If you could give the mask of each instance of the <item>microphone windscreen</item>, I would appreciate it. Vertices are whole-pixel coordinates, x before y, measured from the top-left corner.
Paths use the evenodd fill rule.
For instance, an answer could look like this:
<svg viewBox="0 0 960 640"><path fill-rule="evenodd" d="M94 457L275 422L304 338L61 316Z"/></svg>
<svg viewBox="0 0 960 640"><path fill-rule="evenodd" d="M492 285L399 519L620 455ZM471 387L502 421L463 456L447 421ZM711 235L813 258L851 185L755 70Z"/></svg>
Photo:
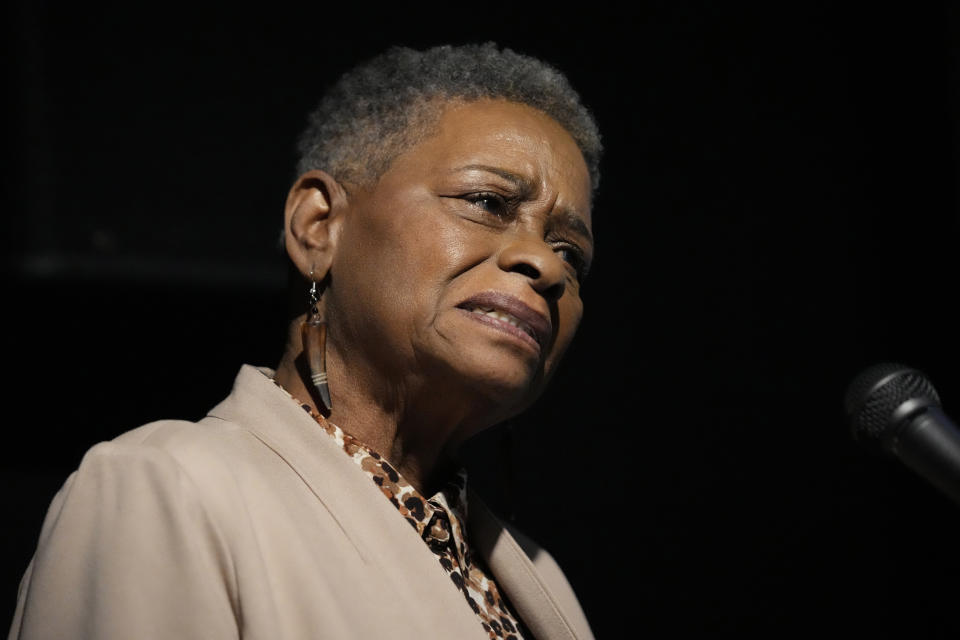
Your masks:
<svg viewBox="0 0 960 640"><path fill-rule="evenodd" d="M891 435L897 424L897 409L910 400L918 401L924 405L940 405L940 399L933 385L923 373L909 366L897 363L881 363L868 368L855 377L848 387L843 401L853 437L860 442L881 442Z"/></svg>

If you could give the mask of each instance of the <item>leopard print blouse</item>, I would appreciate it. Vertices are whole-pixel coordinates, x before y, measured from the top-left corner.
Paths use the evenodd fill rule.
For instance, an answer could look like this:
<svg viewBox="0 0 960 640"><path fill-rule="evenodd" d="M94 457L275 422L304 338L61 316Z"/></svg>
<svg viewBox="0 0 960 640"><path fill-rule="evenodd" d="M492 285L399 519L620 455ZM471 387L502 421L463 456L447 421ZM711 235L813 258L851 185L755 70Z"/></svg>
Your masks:
<svg viewBox="0 0 960 640"><path fill-rule="evenodd" d="M482 560L471 553L463 526L467 516L466 470L462 469L447 482L445 489L426 499L396 471L387 460L319 414L308 404L302 403L291 395L290 397L312 416L316 421L361 468L410 524L435 555L455 586L463 595L491 640L523 640L524 636L532 637L512 611L493 580L482 566Z"/></svg>

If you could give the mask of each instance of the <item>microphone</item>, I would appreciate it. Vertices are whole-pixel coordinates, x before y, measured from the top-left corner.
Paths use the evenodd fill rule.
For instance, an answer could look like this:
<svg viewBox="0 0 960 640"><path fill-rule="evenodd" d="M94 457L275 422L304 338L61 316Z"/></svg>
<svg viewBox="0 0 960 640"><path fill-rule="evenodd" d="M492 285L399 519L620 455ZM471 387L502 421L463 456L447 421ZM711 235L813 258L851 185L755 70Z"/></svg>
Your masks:
<svg viewBox="0 0 960 640"><path fill-rule="evenodd" d="M906 365L895 363L881 363L868 368L855 377L849 386L844 399L844 405L854 439L864 445L894 455L910 468L960 505L960 429L941 409L939 396L932 384L923 373Z"/></svg>

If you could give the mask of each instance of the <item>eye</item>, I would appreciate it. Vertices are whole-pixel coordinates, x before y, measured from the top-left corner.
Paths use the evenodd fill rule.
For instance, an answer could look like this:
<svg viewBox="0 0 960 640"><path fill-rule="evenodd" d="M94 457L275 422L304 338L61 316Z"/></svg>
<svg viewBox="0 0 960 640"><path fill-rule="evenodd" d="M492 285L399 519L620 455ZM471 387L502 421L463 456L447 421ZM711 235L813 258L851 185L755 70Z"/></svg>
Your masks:
<svg viewBox="0 0 960 640"><path fill-rule="evenodd" d="M559 257L570 265L575 272L578 282L582 282L586 276L588 271L588 266L584 252L579 247L569 244L560 244L555 247L555 251Z"/></svg>
<svg viewBox="0 0 960 640"><path fill-rule="evenodd" d="M486 212L499 217L504 217L508 214L510 209L508 200L502 195L492 192L480 192L464 195L463 199Z"/></svg>

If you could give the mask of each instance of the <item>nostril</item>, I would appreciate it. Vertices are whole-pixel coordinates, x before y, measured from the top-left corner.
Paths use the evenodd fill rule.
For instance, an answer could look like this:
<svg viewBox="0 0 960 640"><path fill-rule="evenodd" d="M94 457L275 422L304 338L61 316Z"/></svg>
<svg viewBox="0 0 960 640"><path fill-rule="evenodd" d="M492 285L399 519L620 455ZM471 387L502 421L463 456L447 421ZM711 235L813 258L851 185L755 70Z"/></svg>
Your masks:
<svg viewBox="0 0 960 640"><path fill-rule="evenodd" d="M513 270L535 280L540 278L541 274L538 269L528 263L520 263L514 266Z"/></svg>
<svg viewBox="0 0 960 640"><path fill-rule="evenodd" d="M543 265L546 271L538 267L533 260L521 260L512 265L509 269L509 271L520 274L529 279L532 286L546 298L550 300L557 300L563 296L565 289L565 283L562 277L556 277L549 265Z"/></svg>

